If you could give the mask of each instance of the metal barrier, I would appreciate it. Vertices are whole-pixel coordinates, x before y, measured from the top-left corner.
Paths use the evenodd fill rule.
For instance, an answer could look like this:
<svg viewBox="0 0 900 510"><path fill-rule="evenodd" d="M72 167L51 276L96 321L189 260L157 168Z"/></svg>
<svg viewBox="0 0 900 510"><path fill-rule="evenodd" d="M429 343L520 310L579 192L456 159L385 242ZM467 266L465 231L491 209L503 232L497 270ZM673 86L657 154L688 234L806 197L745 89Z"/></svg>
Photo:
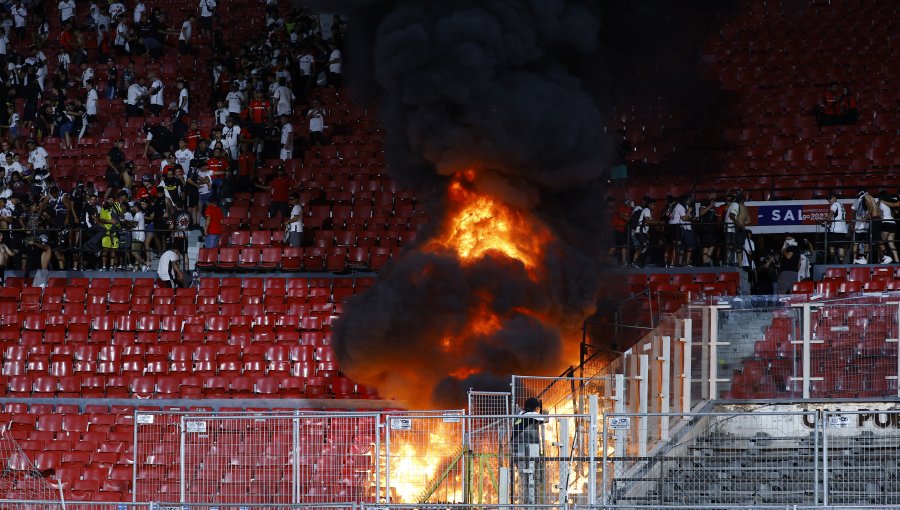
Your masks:
<svg viewBox="0 0 900 510"><path fill-rule="evenodd" d="M756 412L751 413L611 414L604 417L602 440L602 501L608 504L627 507L646 505L689 505L695 508L712 505L817 504L821 502L822 478L819 467L821 442L818 413L814 412ZM670 430L669 439L651 436L652 424L663 420L678 421L679 426Z"/></svg>
<svg viewBox="0 0 900 510"><path fill-rule="evenodd" d="M572 504L578 501L593 501L596 493L596 454L599 442L598 404L594 397L589 405L593 414L467 415L462 411L374 413L223 413L170 411L135 411L134 502L164 500L186 504L256 504L269 505L353 503L390 504Z"/></svg>
<svg viewBox="0 0 900 510"><path fill-rule="evenodd" d="M371 413L227 413L135 411L134 501L163 500L186 502L293 504L304 503L343 503L376 501L377 493L370 489L378 486L380 437L379 416Z"/></svg>

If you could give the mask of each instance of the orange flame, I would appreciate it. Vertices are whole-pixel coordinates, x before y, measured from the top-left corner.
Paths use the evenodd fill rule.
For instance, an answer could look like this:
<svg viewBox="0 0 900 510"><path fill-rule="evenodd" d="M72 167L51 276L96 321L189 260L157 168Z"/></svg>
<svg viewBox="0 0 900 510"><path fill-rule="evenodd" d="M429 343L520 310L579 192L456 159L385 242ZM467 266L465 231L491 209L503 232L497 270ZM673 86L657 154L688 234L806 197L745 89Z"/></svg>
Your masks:
<svg viewBox="0 0 900 510"><path fill-rule="evenodd" d="M464 183L474 181L474 171L468 170L457 175L457 179L448 188L448 206L455 210L445 224L443 231L425 247L433 250L448 249L455 251L459 258L465 261L477 260L492 252L502 254L509 258L521 261L531 273L540 267L545 243L551 239L548 229L533 218L486 195L477 193Z"/></svg>

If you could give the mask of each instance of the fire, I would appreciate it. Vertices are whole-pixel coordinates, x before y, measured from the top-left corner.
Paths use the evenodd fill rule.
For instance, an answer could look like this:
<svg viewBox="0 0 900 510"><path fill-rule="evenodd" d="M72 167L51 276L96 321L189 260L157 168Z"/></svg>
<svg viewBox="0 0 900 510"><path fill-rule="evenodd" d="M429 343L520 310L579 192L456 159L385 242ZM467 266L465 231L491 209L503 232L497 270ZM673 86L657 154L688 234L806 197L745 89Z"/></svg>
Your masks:
<svg viewBox="0 0 900 510"><path fill-rule="evenodd" d="M476 193L469 184L474 180L474 171L466 171L457 175L457 179L448 187L448 205L453 210L442 231L427 247L433 250L445 249L455 251L459 258L465 261L477 260L492 252L502 254L509 258L521 261L531 272L540 266L545 243L552 237L549 232L539 221L523 212L508 206L487 195Z"/></svg>
<svg viewBox="0 0 900 510"><path fill-rule="evenodd" d="M425 433L391 434L391 452L390 479L391 501L395 503L416 503L426 499L430 502L462 502L462 464L459 458L461 438L442 422L435 430ZM444 473L448 474L441 483L435 483ZM433 490L429 494L429 487L434 485Z"/></svg>

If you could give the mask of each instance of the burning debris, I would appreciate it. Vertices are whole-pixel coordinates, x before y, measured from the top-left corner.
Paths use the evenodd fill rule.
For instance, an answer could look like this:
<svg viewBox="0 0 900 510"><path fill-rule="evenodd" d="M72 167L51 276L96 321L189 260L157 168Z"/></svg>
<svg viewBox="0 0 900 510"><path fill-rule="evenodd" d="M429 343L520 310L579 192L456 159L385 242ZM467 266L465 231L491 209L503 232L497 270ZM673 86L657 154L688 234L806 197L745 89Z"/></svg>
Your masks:
<svg viewBox="0 0 900 510"><path fill-rule="evenodd" d="M605 171L609 145L598 108L577 77L570 72L575 57L593 52L599 24L589 2L573 0L418 1L394 1L380 18L371 43L375 78L381 90L379 106L387 132L391 173L399 180L429 193L432 221L416 242L384 269L373 289L351 301L332 335L343 369L354 379L377 385L382 396L398 398L413 406L460 404L467 389L507 389L509 374L555 373L576 358L582 320L593 311L599 282L598 263L604 224L599 176Z"/></svg>

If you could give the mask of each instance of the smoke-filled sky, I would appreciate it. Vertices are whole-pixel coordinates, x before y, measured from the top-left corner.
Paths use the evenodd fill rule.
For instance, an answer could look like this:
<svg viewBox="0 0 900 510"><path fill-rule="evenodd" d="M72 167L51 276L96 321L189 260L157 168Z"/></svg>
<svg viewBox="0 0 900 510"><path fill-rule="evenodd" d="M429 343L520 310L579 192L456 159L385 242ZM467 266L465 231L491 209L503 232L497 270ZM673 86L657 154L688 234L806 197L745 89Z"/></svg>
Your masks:
<svg viewBox="0 0 900 510"><path fill-rule="evenodd" d="M451 254L410 248L384 269L373 289L350 302L333 335L342 368L355 380L378 385L384 397L397 397L414 405L453 405L463 401L466 389L507 389L510 373L554 375L573 360L563 359L564 339L574 335L597 301L599 246L604 229L601 177L606 170L610 147L601 110L574 70L579 57L595 52L600 23L592 3L578 0L521 0L435 1L409 0L381 3L362 20L350 19L349 76L364 84L366 75L374 79L391 172L400 182L416 187L437 226L448 208L444 193L450 176L466 168L478 171L473 188L530 215L551 230L553 240L546 246L540 279L533 279L520 262L498 255L463 263ZM473 339L460 353L449 355L440 349L440 341L459 334L485 308L500 319L500 330ZM434 226L419 235L419 244L436 231Z"/></svg>

